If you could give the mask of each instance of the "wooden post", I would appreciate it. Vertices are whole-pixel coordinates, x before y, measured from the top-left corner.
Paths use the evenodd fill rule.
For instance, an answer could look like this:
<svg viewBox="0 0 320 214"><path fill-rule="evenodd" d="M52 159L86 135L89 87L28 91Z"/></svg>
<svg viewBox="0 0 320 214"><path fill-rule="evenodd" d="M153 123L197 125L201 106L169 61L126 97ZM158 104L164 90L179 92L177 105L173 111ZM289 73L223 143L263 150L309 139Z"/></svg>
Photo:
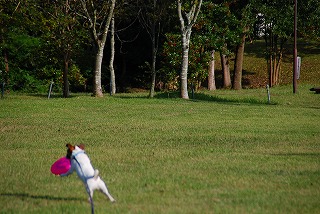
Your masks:
<svg viewBox="0 0 320 214"><path fill-rule="evenodd" d="M52 90L53 83L55 82L51 81L48 94L48 100L50 98Z"/></svg>

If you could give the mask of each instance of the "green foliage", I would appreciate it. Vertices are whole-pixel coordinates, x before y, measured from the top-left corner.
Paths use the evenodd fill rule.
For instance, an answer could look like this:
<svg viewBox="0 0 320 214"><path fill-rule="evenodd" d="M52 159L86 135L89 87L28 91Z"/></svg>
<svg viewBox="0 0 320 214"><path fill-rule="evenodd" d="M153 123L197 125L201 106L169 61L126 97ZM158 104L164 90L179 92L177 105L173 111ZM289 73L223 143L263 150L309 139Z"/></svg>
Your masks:
<svg viewBox="0 0 320 214"><path fill-rule="evenodd" d="M306 38L320 42L320 21L319 23L320 17L320 2L317 0L304 0L302 1L298 1L298 29L299 34Z"/></svg>
<svg viewBox="0 0 320 214"><path fill-rule="evenodd" d="M72 64L69 69L68 76L68 78L70 86L70 90L73 91L84 91L84 90L86 86L87 80L82 74L79 67L78 67L74 64ZM55 85L55 88L59 90L60 92L63 87L63 74L62 70L54 68L54 67L53 67L48 66L44 67L41 73L43 74L42 79L53 81Z"/></svg>
<svg viewBox="0 0 320 214"><path fill-rule="evenodd" d="M68 78L70 85L71 91L84 91L87 83L87 79L83 76L81 71L79 67L78 67L74 64L72 64L69 69Z"/></svg>
<svg viewBox="0 0 320 214"><path fill-rule="evenodd" d="M38 54L40 50L42 42L40 38L34 37L29 35L24 32L20 31L19 29L15 29L7 34L8 38L8 43L6 47L7 48L9 53L10 63L13 68L19 68L23 69L30 70L39 65L38 62L39 56Z"/></svg>
<svg viewBox="0 0 320 214"><path fill-rule="evenodd" d="M9 83L7 83L5 87L14 91L18 91L32 93L43 93L47 92L48 88L48 81L41 80L37 77L31 74L30 73L29 71L20 69L16 69L16 70L9 72L9 79L10 79Z"/></svg>
<svg viewBox="0 0 320 214"><path fill-rule="evenodd" d="M294 5L293 5L291 0L283 0L279 1L262 1L258 11L262 16L264 20L265 32L264 31L265 36L271 37L275 35L280 39L282 39L286 40L290 37L291 37L293 30L293 11ZM283 5L287 5L284 8Z"/></svg>
<svg viewBox="0 0 320 214"><path fill-rule="evenodd" d="M55 82L60 81L62 78L62 71L59 69L57 69L51 66L45 66L42 70L41 74L42 79L46 79L51 80Z"/></svg>
<svg viewBox="0 0 320 214"><path fill-rule="evenodd" d="M211 59L210 52L205 49L206 36L196 35L191 38L189 56L189 61L188 74L189 82L197 86L200 86L202 82L206 79L207 75L208 63ZM163 61L163 66L161 70L162 76L167 84L174 84L176 89L178 86L176 80L179 74L179 70L181 65L181 36L177 34L166 34L167 39L163 46L163 50L162 54L164 58Z"/></svg>
<svg viewBox="0 0 320 214"><path fill-rule="evenodd" d="M240 36L244 28L244 24L242 19L236 16L237 11L231 10L229 3L220 3L216 4L212 2L207 2L203 4L203 8L200 15L199 20L195 26L194 34L200 34L207 38L201 42L206 46L208 50L213 50L220 51L227 55L229 55L233 52L233 48L240 42Z"/></svg>
<svg viewBox="0 0 320 214"><path fill-rule="evenodd" d="M162 65L159 74L160 72L161 79L167 84L171 85L173 86L169 88L173 88L177 89L178 87L177 77L179 76L179 70L181 66L181 47L180 36L177 34L167 34L166 37L167 39L163 46L162 55L163 56Z"/></svg>
<svg viewBox="0 0 320 214"><path fill-rule="evenodd" d="M40 51L42 42L40 38L34 37L29 35L17 28L15 28L6 34L6 41L3 43L2 50L6 50L8 59L9 70L8 74L5 73L4 68L4 58L2 57L0 58L2 67L2 80L6 82L6 88L13 90L20 90L26 92L44 92L44 84L43 79L39 78L38 70L36 69L40 64L39 58L39 51Z"/></svg>

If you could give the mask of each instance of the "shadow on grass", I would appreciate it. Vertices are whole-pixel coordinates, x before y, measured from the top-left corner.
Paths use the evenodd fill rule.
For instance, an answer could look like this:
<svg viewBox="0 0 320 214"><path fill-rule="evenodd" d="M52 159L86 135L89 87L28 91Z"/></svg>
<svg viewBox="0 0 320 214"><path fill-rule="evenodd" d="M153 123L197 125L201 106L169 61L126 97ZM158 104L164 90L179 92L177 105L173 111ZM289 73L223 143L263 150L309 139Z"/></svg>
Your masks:
<svg viewBox="0 0 320 214"><path fill-rule="evenodd" d="M225 98L213 95L209 95L204 93L195 93L193 97L189 93L190 101L198 102L196 101L203 101L220 103L239 104L243 103L246 104L262 105L269 104L267 101L263 101L253 98L238 98L240 99L234 98ZM160 99L180 98L180 93L178 92L163 92L165 93L160 93L155 96L155 98ZM271 105L275 105L275 103L271 103Z"/></svg>
<svg viewBox="0 0 320 214"><path fill-rule="evenodd" d="M68 197L58 197L46 195L33 195L26 193L0 193L0 197L10 197L25 198L36 199L40 199L56 201L76 201L83 200L82 198Z"/></svg>
<svg viewBox="0 0 320 214"><path fill-rule="evenodd" d="M311 156L320 157L320 153L274 153L270 155L279 156L306 156L313 157Z"/></svg>
<svg viewBox="0 0 320 214"><path fill-rule="evenodd" d="M255 98L245 97L247 98L238 97L240 98L233 98L235 97L229 98L223 97L216 95L212 95L200 92L197 92L192 95L192 93L189 93L189 101L195 102L202 101L219 103L230 104L242 104L265 105L275 105L278 103L268 103L267 99L263 100ZM165 92L159 92L153 97L156 99L181 99L180 96L180 92L178 91L169 91ZM128 93L126 94L117 94L111 97L114 97L112 98L127 99L149 99L149 96L145 93L141 94L139 93L133 94L135 93ZM61 94L51 95L51 97L49 98L47 96L47 94L43 94L39 93L40 94L27 94L30 96L38 97L43 98L50 99L59 99L63 98ZM77 97L77 94L72 94L74 95L70 95L67 99Z"/></svg>
<svg viewBox="0 0 320 214"><path fill-rule="evenodd" d="M40 93L29 93L28 96L30 96L42 98L53 99L60 98L65 98L61 95L63 94L51 94L49 98L48 98L48 94ZM68 95L70 96L65 99L77 97L77 95L70 94L72 95Z"/></svg>

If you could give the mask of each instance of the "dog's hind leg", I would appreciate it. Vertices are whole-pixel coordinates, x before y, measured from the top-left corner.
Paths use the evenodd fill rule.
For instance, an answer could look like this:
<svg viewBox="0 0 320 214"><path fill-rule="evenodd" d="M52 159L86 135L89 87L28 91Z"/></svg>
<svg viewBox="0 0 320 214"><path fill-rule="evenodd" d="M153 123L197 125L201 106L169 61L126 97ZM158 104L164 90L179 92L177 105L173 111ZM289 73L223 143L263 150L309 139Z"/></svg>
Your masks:
<svg viewBox="0 0 320 214"><path fill-rule="evenodd" d="M99 187L100 191L106 195L109 199L111 202L115 202L115 200L111 195L108 190L106 184L101 180Z"/></svg>

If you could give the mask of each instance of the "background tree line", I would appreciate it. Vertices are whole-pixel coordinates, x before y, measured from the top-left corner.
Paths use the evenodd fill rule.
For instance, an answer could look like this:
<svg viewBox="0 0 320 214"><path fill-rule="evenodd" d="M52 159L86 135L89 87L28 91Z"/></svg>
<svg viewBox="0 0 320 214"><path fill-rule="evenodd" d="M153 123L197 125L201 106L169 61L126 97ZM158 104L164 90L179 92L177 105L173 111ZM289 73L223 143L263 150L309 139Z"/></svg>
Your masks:
<svg viewBox="0 0 320 214"><path fill-rule="evenodd" d="M180 89L182 98L188 99L188 89L191 85L197 89L204 86L211 90L217 89L213 53L220 53L223 77L220 84L225 88L232 88L238 90L242 88L242 71L245 43L258 39L264 39L266 46L264 53L268 65L269 81L270 86L279 84L285 44L293 38L293 22L294 0L192 0L188 1L178 0L104 0L2 0L0 4L0 18L1 78L8 89L32 92L46 92L50 81L55 82L55 87L60 89L64 97L68 97L70 91L92 91L94 96L103 96L103 91L113 94L118 91L122 92L131 87L150 89L150 97L154 97L154 91L166 89L175 90ZM300 38L306 38L318 42L320 37L320 3L316 0L298 0L298 34ZM230 58L234 58L234 68L230 68Z"/></svg>

